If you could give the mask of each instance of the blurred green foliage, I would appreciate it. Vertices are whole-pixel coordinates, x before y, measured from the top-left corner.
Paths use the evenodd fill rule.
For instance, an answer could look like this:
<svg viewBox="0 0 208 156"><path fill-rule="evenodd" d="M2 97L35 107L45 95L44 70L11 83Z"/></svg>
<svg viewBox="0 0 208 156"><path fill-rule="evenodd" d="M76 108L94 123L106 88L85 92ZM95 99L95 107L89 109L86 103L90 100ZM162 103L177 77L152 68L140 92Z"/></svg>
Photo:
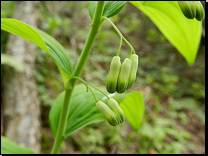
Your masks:
<svg viewBox="0 0 208 156"><path fill-rule="evenodd" d="M14 2L12 1L4 1L6 2L1 2L1 18L10 18L13 12L14 8ZM1 30L1 52L2 54L5 50L5 46L8 36L8 32Z"/></svg>
<svg viewBox="0 0 208 156"><path fill-rule="evenodd" d="M9 65L9 66L14 68L15 69L20 72L23 72L25 69L24 63L21 62L15 59L11 56L7 54L3 54L2 52L1 57L1 65L6 64L4 65Z"/></svg>
<svg viewBox="0 0 208 156"><path fill-rule="evenodd" d="M139 56L139 65L136 81L130 90L137 90L144 91L146 110L143 122L138 132L133 131L128 122L115 127L110 126L105 122L91 125L84 128L71 136L75 140L77 149L84 153L107 153L112 152L112 148L118 146L116 153L159 153L163 154L172 153L179 154L185 151L192 151L197 150L196 145L190 142L192 135L183 129L177 129L178 125L182 126L188 126L191 122L193 118L197 118L200 124L205 125L205 45L203 36L198 52L195 65L191 67L188 66L184 58L177 51L166 39L148 18L131 4L127 3L120 13L113 17L112 20L122 33L133 46ZM73 66L75 66L80 54L85 41L89 32L91 20L88 13L88 1L82 2L67 1L59 2L45 1L40 3L40 19L38 27L57 39L66 49L71 59ZM90 55L83 72L82 78L91 84L97 86L105 86L112 57L116 55L119 45L119 37L109 23L105 21L101 30L97 36ZM63 89L63 83L56 65L46 52L37 48L36 69L35 76L38 86L41 103L44 107L49 109L53 101ZM13 11L14 2L5 2L1 1L2 7L3 17L10 17ZM123 42L120 56L122 61L130 54L130 48ZM4 46L7 39L7 33L2 31L1 40L2 46L1 51L4 51ZM43 136L43 148L49 148L47 142L47 136ZM150 88L150 93L145 92L145 88Z"/></svg>
<svg viewBox="0 0 208 156"><path fill-rule="evenodd" d="M13 2L11 1L7 1L9 2L1 2L1 7L5 9L1 9L1 18L7 18L11 16L13 11ZM2 30L1 31L1 52L2 54L5 50L5 45L7 40L8 34L8 33Z"/></svg>
<svg viewBox="0 0 208 156"><path fill-rule="evenodd" d="M72 135L73 140L72 143L74 145L78 145L77 148L77 150L81 150L82 153L89 154L93 153L104 154L106 153L106 148L110 153L112 146L119 145L121 145L122 141L121 130L121 126L116 126L114 127L110 125L105 121L105 122L94 124L90 126L88 126L80 130L80 132L78 132Z"/></svg>

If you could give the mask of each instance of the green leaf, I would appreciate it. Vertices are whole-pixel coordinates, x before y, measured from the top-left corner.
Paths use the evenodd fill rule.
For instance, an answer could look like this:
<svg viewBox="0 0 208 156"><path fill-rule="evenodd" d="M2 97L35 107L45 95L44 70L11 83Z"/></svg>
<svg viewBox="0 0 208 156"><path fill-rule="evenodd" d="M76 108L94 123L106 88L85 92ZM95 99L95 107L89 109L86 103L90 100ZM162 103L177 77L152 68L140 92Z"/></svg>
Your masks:
<svg viewBox="0 0 208 156"><path fill-rule="evenodd" d="M100 122L104 120L106 120L105 119L104 115L100 113L96 106L96 102L91 93L92 92L86 92L86 88L82 83L81 85L77 85L74 90L70 107L70 110L68 118L68 122L65 134L66 136L67 137L84 127L90 124ZM134 106L136 108L133 111L138 108L141 104L140 101L142 97L139 92L135 92L136 94L131 93L117 94L111 94L108 96L115 98L118 102L119 104L121 101L123 111L128 113L126 117L128 121L129 120L133 127L137 128L140 126L135 124L140 124L139 120L143 114L136 114L133 112L134 116L138 122L137 123L131 122L132 118L133 117L128 115L130 109L131 111ZM65 92L62 92L56 99L54 102L50 111L49 118L51 129L55 137L58 127L58 125L61 111L64 99ZM92 89L95 95L98 100L101 100L107 104L107 98L103 96L104 95L94 89ZM132 100L133 103L129 104L124 100L129 96L131 101L131 97L132 98L137 100ZM105 93L108 94L107 91L103 91L103 89L99 88L100 89ZM139 99L133 96L138 96L139 94ZM143 111L138 111L138 113L139 113Z"/></svg>
<svg viewBox="0 0 208 156"><path fill-rule="evenodd" d="M28 149L24 147L20 147L19 145L3 136L1 136L1 154L35 154L34 152L29 149Z"/></svg>
<svg viewBox="0 0 208 156"><path fill-rule="evenodd" d="M21 62L15 59L11 56L6 54L2 54L1 52L1 63L2 65L5 64L10 66L16 69L16 70L21 72L24 71L25 68L24 63Z"/></svg>
<svg viewBox="0 0 208 156"><path fill-rule="evenodd" d="M54 60L57 60L57 62L55 61L59 69L63 79L65 85L65 87L71 78L71 74L72 76L73 70L72 65L69 57L62 45L58 42L52 37L44 32L36 28L34 28L40 35L45 43L51 55ZM58 62L60 63L57 63Z"/></svg>
<svg viewBox="0 0 208 156"><path fill-rule="evenodd" d="M135 130L137 131L139 128L141 124L144 112L144 107L143 94L140 92L137 91L132 93L131 94L124 98L120 104L121 109L123 110L127 119L130 123L134 129Z"/></svg>
<svg viewBox="0 0 208 156"><path fill-rule="evenodd" d="M28 25L18 20L14 19L10 19L6 18L8 19L1 19L1 29L14 34L30 42L35 44L41 48L48 52L48 50L44 42L38 33L32 28Z"/></svg>
<svg viewBox="0 0 208 156"><path fill-rule="evenodd" d="M104 16L108 18L112 17L122 10L122 9L125 5L127 1L105 1L105 4L103 12L103 16Z"/></svg>
<svg viewBox="0 0 208 156"><path fill-rule="evenodd" d="M93 21L93 19L94 15L97 4L97 1L90 1L88 9L89 13L90 16Z"/></svg>
<svg viewBox="0 0 208 156"><path fill-rule="evenodd" d="M102 16L104 16L108 18L112 17L121 11L122 9L125 5L127 1L105 1L105 3L103 11ZM89 10L89 14L91 18L92 19L93 19L96 6L97 2L93 1L91 1L89 5L88 12Z"/></svg>
<svg viewBox="0 0 208 156"><path fill-rule="evenodd" d="M71 77L73 71L72 66L70 59L65 50L62 46L60 46L62 45L49 35L40 30L36 28L33 28L26 24L18 20L14 19L1 19L1 29L16 35L36 45L47 52L54 60L58 67L60 71L65 85L66 85L68 81Z"/></svg>
<svg viewBox="0 0 208 156"><path fill-rule="evenodd" d="M68 119L68 122L65 134L67 138L69 136L83 127L93 123L100 122L104 120L105 120L105 118L98 110L96 106L96 102L91 93L92 92L86 92L86 88L85 86L81 84L76 86L73 92ZM57 98L54 102L50 111L49 118L51 129L55 137L56 131L57 133L58 124L62 107L64 99L65 92L64 90ZM93 89L92 89L97 99L102 99L103 95L99 92ZM106 102L106 100L103 101Z"/></svg>
<svg viewBox="0 0 208 156"><path fill-rule="evenodd" d="M183 14L177 2L178 1L130 1L131 5L132 4L146 14L158 28L169 41L182 55L186 60L189 65L193 65L194 64L199 45L201 37L202 26L202 22L200 22L195 19L187 19Z"/></svg>

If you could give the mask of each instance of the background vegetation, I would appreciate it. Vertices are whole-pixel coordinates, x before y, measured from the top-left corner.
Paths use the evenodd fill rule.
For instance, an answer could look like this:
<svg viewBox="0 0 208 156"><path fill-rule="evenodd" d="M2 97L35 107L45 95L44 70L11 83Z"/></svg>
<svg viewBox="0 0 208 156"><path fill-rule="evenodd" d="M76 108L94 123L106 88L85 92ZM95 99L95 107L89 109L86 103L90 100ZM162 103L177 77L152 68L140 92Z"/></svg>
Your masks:
<svg viewBox="0 0 208 156"><path fill-rule="evenodd" d="M82 129L68 138L62 146L61 153L164 153L205 153L205 59L205 36L202 35L202 38L195 64L190 68L182 56L166 39L152 22L140 11L130 4L128 2L121 12L113 17L112 20L122 33L128 40L132 44L140 58L138 72L136 81L131 90L138 90L143 92L145 99L145 112L143 122L138 132L133 130L128 121L115 127L110 126L107 122L93 124ZM88 6L89 2L76 2L72 1L68 2L52 2L47 1L39 3L40 17L38 27L57 39L66 49L71 59L73 66L75 66L80 54L89 31L91 19L88 13ZM53 141L53 137L49 127L48 116L51 104L61 91L63 91L63 83L57 67L51 57L43 50L37 49L37 53L35 77L37 82L39 95L42 106L42 149L43 153L50 153ZM120 40L119 37L109 23L104 22L102 30L97 36L96 40L83 73L83 79L93 85L105 87L106 80L108 75L110 62L112 58L117 52ZM1 2L1 17L11 17L15 4L11 2ZM1 53L4 53L8 35L5 31L1 31ZM124 42L121 52L121 60L128 56L130 49ZM2 71L1 77L4 76Z"/></svg>

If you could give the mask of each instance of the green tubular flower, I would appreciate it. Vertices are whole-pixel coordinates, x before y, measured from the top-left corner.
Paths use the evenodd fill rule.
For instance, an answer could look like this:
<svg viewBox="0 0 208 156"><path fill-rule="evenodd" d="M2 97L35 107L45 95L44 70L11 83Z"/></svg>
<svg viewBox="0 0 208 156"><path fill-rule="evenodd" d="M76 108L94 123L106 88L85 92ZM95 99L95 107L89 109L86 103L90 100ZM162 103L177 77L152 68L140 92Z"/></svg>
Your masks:
<svg viewBox="0 0 208 156"><path fill-rule="evenodd" d="M131 88L131 87L135 81L137 72L138 64L138 55L134 54L132 54L130 58L130 59L132 62L131 70L129 76L128 86L127 89Z"/></svg>
<svg viewBox="0 0 208 156"><path fill-rule="evenodd" d="M112 98L108 99L108 105L111 110L116 113L120 121L120 123L124 122L125 118L125 115L121 108L120 108L118 103L117 102L117 101Z"/></svg>
<svg viewBox="0 0 208 156"><path fill-rule="evenodd" d="M117 85L117 81L120 69L121 64L120 59L120 57L118 56L114 56L111 62L109 75L108 76L106 84L106 88L109 93L114 93L116 91Z"/></svg>
<svg viewBox="0 0 208 156"><path fill-rule="evenodd" d="M193 1L194 4L196 9L196 14L195 18L199 21L202 21L204 18L204 9L200 1Z"/></svg>
<svg viewBox="0 0 208 156"><path fill-rule="evenodd" d="M195 15L196 15L196 11L194 3L191 1L178 1L178 5L179 3L180 8L182 11L185 17L189 19L194 19Z"/></svg>
<svg viewBox="0 0 208 156"><path fill-rule="evenodd" d="M117 82L117 91L118 93L122 93L126 90L128 86L129 76L131 68L132 62L130 59L126 58L122 64L120 70Z"/></svg>
<svg viewBox="0 0 208 156"><path fill-rule="evenodd" d="M117 116L104 102L100 101L99 100L96 104L96 105L98 109L106 118L109 124L112 124L110 125L115 126L119 124L119 122L117 118Z"/></svg>

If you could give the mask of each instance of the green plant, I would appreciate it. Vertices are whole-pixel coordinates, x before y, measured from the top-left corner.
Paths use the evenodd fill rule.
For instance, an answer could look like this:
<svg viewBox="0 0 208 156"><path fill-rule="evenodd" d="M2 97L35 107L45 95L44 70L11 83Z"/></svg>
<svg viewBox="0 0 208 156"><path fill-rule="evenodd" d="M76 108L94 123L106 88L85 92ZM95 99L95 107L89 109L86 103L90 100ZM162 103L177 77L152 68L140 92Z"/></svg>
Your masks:
<svg viewBox="0 0 208 156"><path fill-rule="evenodd" d="M123 40L129 45L131 50L129 58L135 54L134 48L132 46L124 37L115 25L111 22L109 18L117 14L124 6L127 2L115 2L117 1L105 2L101 1L99 2L91 2L89 6L89 13L92 20L92 23L89 35L87 39L79 60L73 72L73 70L71 62L63 47L53 38L37 28L33 28L20 21L13 19L2 19L1 22L2 29L19 36L35 44L47 52L54 60L62 76L65 91L60 94L54 102L50 112L49 120L50 120L51 129L55 137L54 147L53 145L52 153L58 153L61 145L64 140L72 134L87 125L105 120L105 118L98 110L95 104L97 103L98 99L102 99L105 103L108 98L107 92L91 85L80 78L79 78L83 69L90 52L97 33L101 31L104 20L108 20L120 37L120 45L117 54L119 56ZM196 55L199 43L201 27L201 22L194 20L190 21L184 18L177 3L178 2L156 2L153 6L153 2L130 2L150 17L153 21L168 39L179 51L185 58L190 65L193 65ZM131 83L128 87L129 79L129 74L125 74L125 72L131 73L131 65L127 65L130 67L124 69L125 81L119 89L118 92L124 94L116 94L110 95L120 103L120 106L124 113L127 119L135 130L138 130L141 124L144 111L143 95L139 92L127 93L122 93L133 84L134 78L131 77ZM78 85L75 87L77 80L81 81L85 85ZM85 86L92 93L83 93ZM118 77L118 82L122 82L122 77ZM160 12L165 12L166 17ZM195 27L193 31L190 26ZM174 18L174 22L170 20ZM126 60L130 60L127 57ZM178 17L182 18L179 20Z"/></svg>

